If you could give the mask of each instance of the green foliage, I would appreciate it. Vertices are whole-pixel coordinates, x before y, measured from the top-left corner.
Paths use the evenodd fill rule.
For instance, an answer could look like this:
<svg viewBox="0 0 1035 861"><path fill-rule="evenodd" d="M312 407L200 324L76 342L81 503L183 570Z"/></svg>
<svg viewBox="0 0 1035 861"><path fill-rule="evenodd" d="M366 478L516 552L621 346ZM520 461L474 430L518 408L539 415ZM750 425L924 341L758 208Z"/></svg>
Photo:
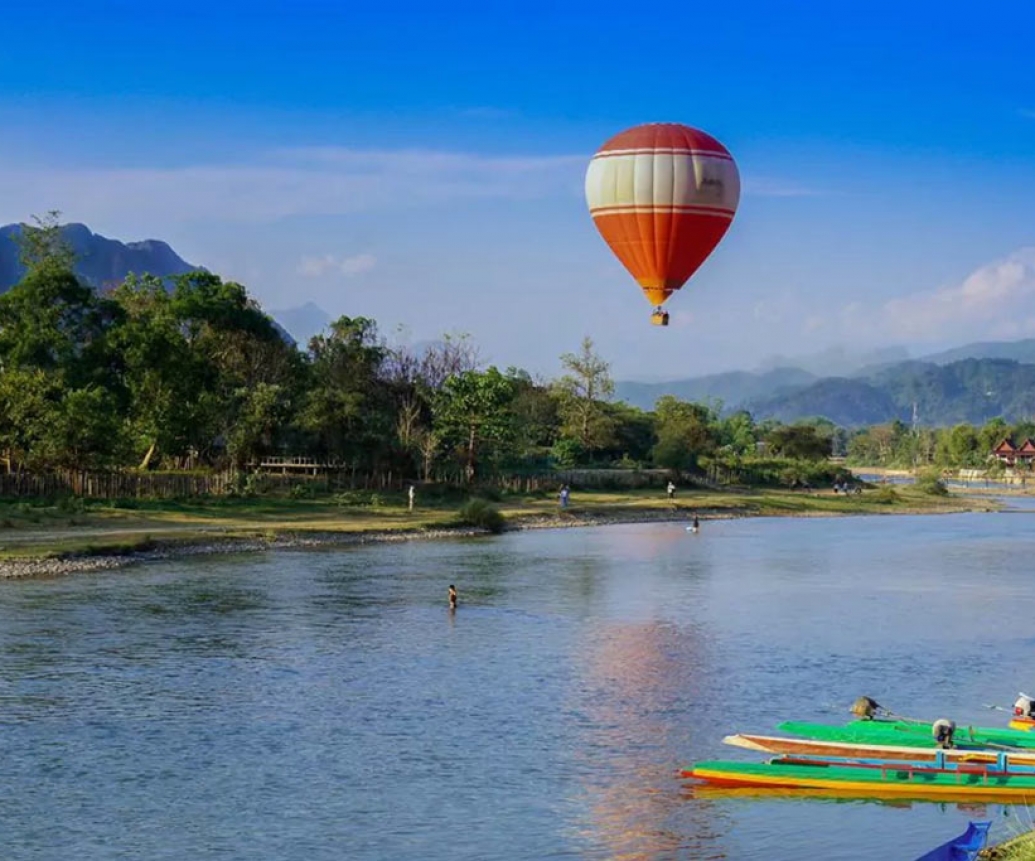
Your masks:
<svg viewBox="0 0 1035 861"><path fill-rule="evenodd" d="M798 425L781 426L774 429L767 435L765 441L771 453L792 459L821 460L828 458L831 454L831 438L829 433L813 425L797 424Z"/></svg>
<svg viewBox="0 0 1035 861"><path fill-rule="evenodd" d="M652 459L657 466L682 471L692 471L697 469L700 457L710 455L717 447L718 441L717 416L706 406L688 403L671 396L664 396L658 400L655 409L655 424L657 441L652 450Z"/></svg>
<svg viewBox="0 0 1035 861"><path fill-rule="evenodd" d="M745 410L723 416L721 402L698 403L662 396L651 413L614 401L609 366L587 337L578 352L561 356L565 373L557 382L539 381L520 369L482 369L468 337L449 337L427 349L388 348L372 319L342 316L303 350L287 342L244 287L207 272L193 272L168 281L141 274L102 297L77 278L54 212L21 230L26 276L0 299L0 464L16 470L236 468L242 476L232 495L265 494L268 484L252 472L269 455L298 455L331 462L360 476L410 480L422 475L421 500L460 502L480 480L501 473L528 474L585 466L658 467L688 472L706 468L712 481L819 487L832 481L827 455L845 453L852 464L883 466L1004 469L989 461L989 451L1004 437L1019 444L1035 433L1035 422L1009 423L1003 416L1028 416L1031 408L1008 393L1035 381L1033 368L999 360L957 363L944 369L914 368L907 384L902 373L870 380L865 398L880 387L896 405L917 403L921 417L952 410L956 391L965 407L953 428L910 427L899 420L850 431L823 418L788 426L771 419L758 423ZM465 475L469 490L456 490L432 479ZM286 491L297 500L317 492L307 483ZM984 426L964 421L981 404ZM357 503L343 497L340 505L375 503L367 494ZM760 440L774 457L758 457Z"/></svg>
<svg viewBox="0 0 1035 861"><path fill-rule="evenodd" d="M892 487L886 485L878 488L870 497L872 501L879 504L888 505L898 503L901 498L899 493Z"/></svg>
<svg viewBox="0 0 1035 861"><path fill-rule="evenodd" d="M288 495L291 499L301 500L302 499L314 499L317 495L317 489L315 485L311 483L299 483L291 486Z"/></svg>
<svg viewBox="0 0 1035 861"><path fill-rule="evenodd" d="M941 478L939 470L935 469L926 469L917 477L916 484L917 489L926 494L934 496L947 496L949 492L947 486Z"/></svg>
<svg viewBox="0 0 1035 861"><path fill-rule="evenodd" d="M458 523L484 529L494 533L501 533L505 527L505 517L492 503L484 499L474 498L465 503L460 509L457 516Z"/></svg>
<svg viewBox="0 0 1035 861"><path fill-rule="evenodd" d="M561 361L567 373L554 383L554 392L557 399L562 435L579 441L585 451L590 452L605 448L614 442L615 421L604 405L614 394L614 383L610 375L610 365L594 352L592 339L584 337L579 354L568 353L561 356Z"/></svg>
<svg viewBox="0 0 1035 861"><path fill-rule="evenodd" d="M62 235L61 230L60 211L52 210L42 217L33 216L33 224L22 224L16 239L19 249L19 261L27 271L33 272L46 268L65 271L71 271L75 262L75 253Z"/></svg>
<svg viewBox="0 0 1035 861"><path fill-rule="evenodd" d="M587 452L579 440L568 437L560 437L553 445L550 451L550 457L555 467L561 469L569 469L577 466L584 461Z"/></svg>
<svg viewBox="0 0 1035 861"><path fill-rule="evenodd" d="M434 401L434 415L435 429L445 444L460 453L467 482L473 481L477 473L479 461L499 456L499 450L508 443L512 428L507 410L514 396L513 384L493 366L484 372L469 371L449 376Z"/></svg>
<svg viewBox="0 0 1035 861"><path fill-rule="evenodd" d="M843 471L835 465L825 461L788 459L784 458L743 458L736 461L725 461L719 466L714 459L709 459L709 472L715 472L717 477L727 483L774 487L791 487L828 488L843 475Z"/></svg>

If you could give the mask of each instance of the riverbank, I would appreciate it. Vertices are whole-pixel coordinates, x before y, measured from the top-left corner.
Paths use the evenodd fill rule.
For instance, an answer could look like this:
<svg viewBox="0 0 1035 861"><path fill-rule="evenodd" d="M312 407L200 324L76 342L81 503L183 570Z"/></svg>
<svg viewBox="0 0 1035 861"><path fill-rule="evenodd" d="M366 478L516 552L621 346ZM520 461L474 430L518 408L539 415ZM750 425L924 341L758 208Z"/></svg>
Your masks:
<svg viewBox="0 0 1035 861"><path fill-rule="evenodd" d="M487 531L458 521L456 504L442 503L409 511L403 501L389 498L367 506L344 506L334 500L248 499L184 502L132 502L117 506L81 506L71 513L64 507L0 504L0 578L55 576L117 568L130 564L199 555L342 546L366 543L483 536ZM768 490L713 491L697 490L680 492L674 500L650 491L574 493L571 506L562 512L551 497L507 497L496 503L506 518L506 529L563 528L638 522L686 521L696 514L703 520L739 517L778 516L843 516L873 514L927 514L996 509L996 503L956 496L928 496L907 487L894 490L881 489L850 496L835 493Z"/></svg>

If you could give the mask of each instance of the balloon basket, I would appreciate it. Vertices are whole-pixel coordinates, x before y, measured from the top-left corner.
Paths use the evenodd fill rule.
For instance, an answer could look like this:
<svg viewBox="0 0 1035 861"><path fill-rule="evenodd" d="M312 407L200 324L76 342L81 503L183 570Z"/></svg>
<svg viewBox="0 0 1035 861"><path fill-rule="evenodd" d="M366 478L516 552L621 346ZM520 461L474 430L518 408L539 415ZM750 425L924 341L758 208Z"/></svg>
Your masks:
<svg viewBox="0 0 1035 861"><path fill-rule="evenodd" d="M669 314L666 312L659 309L653 312L651 316L651 324L658 326L669 326Z"/></svg>

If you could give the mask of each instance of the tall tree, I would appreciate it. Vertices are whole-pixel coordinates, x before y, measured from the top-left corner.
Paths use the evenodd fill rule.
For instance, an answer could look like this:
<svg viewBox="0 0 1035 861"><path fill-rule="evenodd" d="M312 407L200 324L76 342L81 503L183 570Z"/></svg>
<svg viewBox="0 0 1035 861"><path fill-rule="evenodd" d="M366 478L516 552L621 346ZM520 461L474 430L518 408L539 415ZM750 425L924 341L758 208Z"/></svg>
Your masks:
<svg viewBox="0 0 1035 861"><path fill-rule="evenodd" d="M673 469L692 470L697 468L700 456L711 453L717 446L717 434L714 425L714 416L707 406L683 401L673 396L667 395L658 399L654 409L658 441L653 450L653 460L660 466Z"/></svg>
<svg viewBox="0 0 1035 861"><path fill-rule="evenodd" d="M587 336L583 340L580 351L576 353L567 353L561 356L561 362L567 372L555 383L555 391L558 398L562 435L577 440L585 451L592 452L606 447L612 443L614 438L614 422L606 407L606 402L614 395L614 382L610 375L610 364L594 352L592 339Z"/></svg>
<svg viewBox="0 0 1035 861"><path fill-rule="evenodd" d="M382 381L381 373L387 352L379 336L374 322L366 318L351 318L343 316L330 325L328 334L314 337L310 343L309 387L299 418L301 427L315 438L317 448L322 454L351 463L354 467L371 466L384 454L391 439L393 418L389 393Z"/></svg>
<svg viewBox="0 0 1035 861"><path fill-rule="evenodd" d="M449 377L438 394L435 406L435 429L443 440L453 445L463 452L464 470L467 481L474 481L483 450L489 446L503 444L509 437L512 427L507 408L513 397L513 384L494 367L490 367L485 372L469 371Z"/></svg>

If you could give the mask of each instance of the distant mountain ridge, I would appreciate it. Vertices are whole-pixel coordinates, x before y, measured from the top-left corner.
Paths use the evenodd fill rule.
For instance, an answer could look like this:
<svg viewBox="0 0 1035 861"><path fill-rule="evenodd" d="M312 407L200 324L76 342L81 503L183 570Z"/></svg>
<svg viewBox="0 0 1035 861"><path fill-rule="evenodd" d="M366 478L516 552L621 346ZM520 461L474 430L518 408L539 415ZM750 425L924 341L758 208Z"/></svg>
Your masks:
<svg viewBox="0 0 1035 861"><path fill-rule="evenodd" d="M764 372L732 372L664 383L616 383L617 397L645 409L652 409L657 398L665 394L700 402L721 400L724 413L746 408L758 421L770 418L786 422L821 416L845 428L897 420L912 421L914 406L921 425L943 426L961 423L981 424L999 415L1009 422L1035 418L1035 338L1011 342L978 342L916 359L867 366L849 375L817 377L797 367Z"/></svg>
<svg viewBox="0 0 1035 861"><path fill-rule="evenodd" d="M643 383L627 381L616 381L616 398L645 409L652 409L658 398L668 394L690 402L709 402L721 401L725 408L735 408L748 400L766 395L794 390L815 382L818 378L809 372L798 368L777 368L762 373L736 371L662 383Z"/></svg>
<svg viewBox="0 0 1035 861"><path fill-rule="evenodd" d="M73 223L61 226L61 235L71 248L75 256L74 270L81 280L96 290L103 291L119 285L130 274L149 274L163 279L205 269L184 260L164 241L153 239L130 242L123 242L94 233L85 224ZM302 306L269 313L282 337L290 343L307 344L311 336L323 330L332 318L311 301ZM19 260L20 251L17 240L22 228L17 223L0 227L0 294L4 293L21 280L25 271Z"/></svg>
<svg viewBox="0 0 1035 861"><path fill-rule="evenodd" d="M96 234L83 224L73 223L61 226L61 235L76 255L75 272L83 281L96 289L102 290L118 285L131 273L143 274L147 273L163 278L203 269L185 261L165 242L153 239L126 243ZM25 273L19 261L19 248L16 240L21 230L21 225L7 225L0 228L0 292L4 292L19 281Z"/></svg>

